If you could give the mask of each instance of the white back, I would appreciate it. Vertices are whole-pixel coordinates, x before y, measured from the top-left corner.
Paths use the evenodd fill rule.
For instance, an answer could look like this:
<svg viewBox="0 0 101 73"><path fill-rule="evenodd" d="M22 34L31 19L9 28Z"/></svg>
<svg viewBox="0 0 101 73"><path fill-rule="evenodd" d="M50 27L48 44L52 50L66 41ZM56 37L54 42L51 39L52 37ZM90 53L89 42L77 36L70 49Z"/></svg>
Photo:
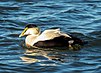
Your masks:
<svg viewBox="0 0 101 73"><path fill-rule="evenodd" d="M34 44L39 41L43 41L52 39L56 37L64 36L72 38L70 36L64 33L61 33L60 29L49 29L47 30L46 30L36 38L33 42L33 44Z"/></svg>

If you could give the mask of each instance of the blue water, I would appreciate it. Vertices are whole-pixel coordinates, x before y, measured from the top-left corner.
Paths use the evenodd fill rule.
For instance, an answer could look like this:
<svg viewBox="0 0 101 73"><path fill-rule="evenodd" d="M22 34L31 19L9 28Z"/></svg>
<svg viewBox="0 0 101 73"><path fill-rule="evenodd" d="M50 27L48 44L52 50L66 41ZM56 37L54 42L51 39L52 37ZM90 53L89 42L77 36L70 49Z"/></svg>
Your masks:
<svg viewBox="0 0 101 73"><path fill-rule="evenodd" d="M41 72L48 73L96 73L101 73L101 1L99 0L0 0L0 73L43 73ZM68 50L62 50L62 48L58 49L49 48L41 49L33 49L35 50L30 49L30 50L25 47L23 42L25 38L20 38L18 37L24 28L28 23L32 23L36 24L40 27L42 31L51 27L60 27L63 32L71 34L89 42L87 45L83 46L80 50L76 51Z"/></svg>

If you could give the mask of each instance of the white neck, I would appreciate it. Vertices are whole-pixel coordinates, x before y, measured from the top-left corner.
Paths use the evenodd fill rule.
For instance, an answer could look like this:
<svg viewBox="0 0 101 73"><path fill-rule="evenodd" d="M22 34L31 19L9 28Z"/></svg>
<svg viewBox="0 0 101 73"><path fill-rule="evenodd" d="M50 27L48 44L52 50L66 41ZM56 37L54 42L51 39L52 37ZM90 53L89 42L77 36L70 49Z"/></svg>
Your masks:
<svg viewBox="0 0 101 73"><path fill-rule="evenodd" d="M26 45L33 46L33 41L40 35L28 35L25 40Z"/></svg>

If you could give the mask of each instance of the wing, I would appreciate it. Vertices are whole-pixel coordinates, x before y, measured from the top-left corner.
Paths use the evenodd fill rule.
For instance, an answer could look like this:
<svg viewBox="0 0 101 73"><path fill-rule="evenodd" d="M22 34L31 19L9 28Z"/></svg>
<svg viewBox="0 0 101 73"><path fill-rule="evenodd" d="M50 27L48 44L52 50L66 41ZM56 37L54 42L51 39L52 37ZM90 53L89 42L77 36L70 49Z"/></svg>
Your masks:
<svg viewBox="0 0 101 73"><path fill-rule="evenodd" d="M61 33L60 29L47 29L49 30L45 30L41 35L36 38L36 40L34 40L33 44L39 41L44 41L53 39L57 37L63 36L70 37L70 36L64 33Z"/></svg>

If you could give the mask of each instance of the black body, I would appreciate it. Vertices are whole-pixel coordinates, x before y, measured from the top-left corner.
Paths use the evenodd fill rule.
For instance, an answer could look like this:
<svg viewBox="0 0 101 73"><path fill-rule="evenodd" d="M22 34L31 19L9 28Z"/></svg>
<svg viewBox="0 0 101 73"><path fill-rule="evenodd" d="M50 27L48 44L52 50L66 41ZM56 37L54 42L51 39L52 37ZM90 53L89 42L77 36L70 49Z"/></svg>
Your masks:
<svg viewBox="0 0 101 73"><path fill-rule="evenodd" d="M63 36L59 36L61 37L57 37L53 39L44 41L40 41L34 44L33 46L40 47L69 47L69 41L71 40L75 41L70 45L80 44L78 45L83 45L83 41L78 38L74 37L71 38Z"/></svg>

